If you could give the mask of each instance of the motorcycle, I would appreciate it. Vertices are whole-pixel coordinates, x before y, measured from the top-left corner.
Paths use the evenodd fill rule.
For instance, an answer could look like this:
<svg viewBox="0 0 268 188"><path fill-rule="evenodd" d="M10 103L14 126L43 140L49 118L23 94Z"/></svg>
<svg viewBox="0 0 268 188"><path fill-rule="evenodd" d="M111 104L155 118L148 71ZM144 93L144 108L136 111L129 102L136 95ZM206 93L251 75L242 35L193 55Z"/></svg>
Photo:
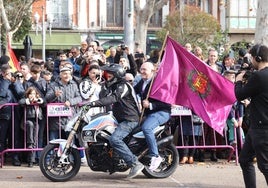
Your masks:
<svg viewBox="0 0 268 188"><path fill-rule="evenodd" d="M39 163L40 169L44 176L50 180L56 182L62 182L67 181L74 177L79 171L81 164L80 150L84 148L88 165L92 171L97 171L108 172L111 174L115 172L123 172L128 170L129 168L123 159L118 156L109 143L109 139L118 124L112 114L108 113L102 113L92 116L87 115L88 107L82 107L80 111L68 123L66 127L69 127L70 131L67 140L63 139L58 139L50 141L48 145L42 150ZM173 142L173 136L169 133L169 129L167 125L162 125L157 127L154 131L157 141L160 156L162 157L162 162L156 171L149 171L150 161L150 157L148 157L148 148L143 133L139 126L128 136L124 140L130 149L138 158L140 162L144 164L143 174L150 178L165 178L171 175L176 169L178 164L179 158L177 150ZM74 143L75 135L79 135L78 137L83 144L83 148L78 148Z"/></svg>

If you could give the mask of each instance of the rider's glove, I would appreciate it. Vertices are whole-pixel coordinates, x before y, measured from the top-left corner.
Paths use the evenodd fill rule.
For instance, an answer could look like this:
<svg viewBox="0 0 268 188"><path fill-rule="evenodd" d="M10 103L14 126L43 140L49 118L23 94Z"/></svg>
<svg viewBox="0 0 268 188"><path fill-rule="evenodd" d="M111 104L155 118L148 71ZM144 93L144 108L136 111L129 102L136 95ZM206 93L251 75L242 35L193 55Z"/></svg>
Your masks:
<svg viewBox="0 0 268 188"><path fill-rule="evenodd" d="M87 105L90 107L94 107L95 106L95 102L93 102L95 101L91 102Z"/></svg>
<svg viewBox="0 0 268 188"><path fill-rule="evenodd" d="M87 112L90 108L90 107L86 105L82 107L83 110Z"/></svg>

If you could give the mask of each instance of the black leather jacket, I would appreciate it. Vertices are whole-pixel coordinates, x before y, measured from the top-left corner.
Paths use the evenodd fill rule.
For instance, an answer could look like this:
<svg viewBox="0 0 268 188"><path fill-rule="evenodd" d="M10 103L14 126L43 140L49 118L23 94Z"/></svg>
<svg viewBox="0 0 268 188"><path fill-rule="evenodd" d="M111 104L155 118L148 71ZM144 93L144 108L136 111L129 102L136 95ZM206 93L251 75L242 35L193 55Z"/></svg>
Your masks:
<svg viewBox="0 0 268 188"><path fill-rule="evenodd" d="M114 84L109 87L108 88L104 85L100 94L100 99L91 103L91 106L98 107L110 105L112 105L112 110L113 114L119 123L125 121L138 122L139 120L139 113L138 104L136 100L136 96L135 96L133 87L126 83L127 82L123 79L118 82Z"/></svg>

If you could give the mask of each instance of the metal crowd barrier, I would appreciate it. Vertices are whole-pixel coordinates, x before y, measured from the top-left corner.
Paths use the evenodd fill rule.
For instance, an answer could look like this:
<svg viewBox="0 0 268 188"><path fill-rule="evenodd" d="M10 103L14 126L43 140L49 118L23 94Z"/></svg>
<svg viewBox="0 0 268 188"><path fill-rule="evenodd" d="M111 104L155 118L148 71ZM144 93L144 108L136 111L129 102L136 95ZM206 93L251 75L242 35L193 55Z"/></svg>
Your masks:
<svg viewBox="0 0 268 188"><path fill-rule="evenodd" d="M26 111L24 107L23 114L15 114L15 107L20 104L14 103L8 103L1 106L0 105L0 109L7 106L10 106L12 110L11 111L12 115L11 120L11 143L9 139L9 147L0 153L0 168L2 168L4 164L5 153L15 152L40 151L44 148L38 146L38 144L36 148L27 148L26 137L27 133L26 124ZM229 145L226 139L222 145L218 145L216 140L216 136L217 132L213 131L213 143L207 144L206 138L204 132L204 126L203 122L200 126L202 131L201 134L202 135L201 144L195 142L195 139L192 140L194 141L193 145L185 145L183 137L184 137L182 127L177 125L182 125L182 116L192 116L192 112L182 107L177 107L177 109L173 109L172 113L172 117L175 117L179 118L179 122L175 122L177 131L175 131L174 140L179 139L177 135L180 135L181 145L176 144L176 148L181 149L189 149L193 148L198 149L210 149L225 148L230 149L230 155L227 161L230 161L233 154L235 153L236 163L238 165L238 149L237 145L234 147ZM47 145L49 141L49 125L48 121L49 117L55 117L72 116L72 113L70 109L65 107L62 103L48 103L46 109L46 128L44 133L46 136ZM22 122L23 120L22 126L24 130L20 130L23 132L23 147L19 148L15 148L15 135L14 133L16 128L21 128L19 127L15 127L15 118L23 115ZM61 133L61 129L59 126L59 137L62 137ZM193 130L194 127L193 120L191 124ZM235 139L237 144L237 138L235 133ZM226 131L224 137L227 138ZM83 149L82 147L78 149ZM236 128L234 131L236 132Z"/></svg>
<svg viewBox="0 0 268 188"><path fill-rule="evenodd" d="M15 111L15 107L21 106L17 103L7 103L5 104L0 106L0 109L9 106L11 107L11 137L8 137L8 147L1 152L0 153L0 168L2 168L4 164L5 159L5 155L6 153L15 152L24 152L37 151L41 151L43 148L37 145L35 148L27 148L27 139L26 118L26 107L24 107L22 114L16 114ZM47 122L46 123L46 128L44 132L44 135L46 135L46 139L44 141L48 142L45 145L49 143L49 125L48 121L49 117L59 117L59 121L61 116L62 117L72 116L72 112L70 108L64 107L64 103L50 103L46 105L46 117L43 117L43 121ZM23 142L22 147L18 148L19 147L15 147L15 129L22 129L16 131L22 132L20 136L24 137L20 140ZM19 125L15 123L15 118L21 118L20 123L20 125ZM38 123L36 123L36 127L37 127L36 131L36 135L38 135L38 130L39 128ZM59 127L59 138L62 138L61 131L61 127ZM38 121L37 116L36 118L36 122L39 122ZM38 136L36 139L38 140ZM80 148L78 149L82 149L84 148Z"/></svg>
<svg viewBox="0 0 268 188"><path fill-rule="evenodd" d="M205 150L210 149L230 149L229 156L227 157L227 161L230 162L234 154L235 154L235 163L238 164L238 148L242 149L242 144L238 146L238 139L240 139L239 143L243 143L242 139L242 135L239 135L239 138L237 138L237 128L234 128L234 140L236 144L237 145L231 146L228 142L227 129L225 128L223 137L218 133L206 124L203 122L199 125L201 129L201 139L197 144L195 137L197 135L191 135L191 136L193 140L193 145L189 145L184 142L184 139L183 126L191 126L190 129L193 133L194 132L194 128L193 115L191 111L191 110L181 106L176 106L172 108L172 115L170 123L173 127L173 131L171 131L174 135L174 142L176 146L177 149L201 149ZM183 116L190 116L191 120L191 125L183 125L182 120ZM209 131L210 135L210 139L208 140L205 133L208 133L204 130L206 129L210 129ZM217 143L217 137L221 137L221 143ZM175 130L174 127L174 123L175 125Z"/></svg>

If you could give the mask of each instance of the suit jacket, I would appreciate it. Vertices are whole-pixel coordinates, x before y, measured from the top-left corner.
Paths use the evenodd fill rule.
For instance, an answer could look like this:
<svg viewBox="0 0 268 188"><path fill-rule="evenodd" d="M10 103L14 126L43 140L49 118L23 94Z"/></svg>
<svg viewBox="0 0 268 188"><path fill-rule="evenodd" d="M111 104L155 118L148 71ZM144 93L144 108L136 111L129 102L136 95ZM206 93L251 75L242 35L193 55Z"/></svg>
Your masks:
<svg viewBox="0 0 268 188"><path fill-rule="evenodd" d="M164 111L170 113L171 113L171 105L155 99L149 97L148 99L149 101L152 105L152 109L146 108L144 112L146 114L144 115L149 114L159 111ZM144 90L142 90L143 85L144 81L142 78L134 87L136 93L141 99L141 101L146 99L146 98L148 94L149 89L151 82L151 81L147 84Z"/></svg>

